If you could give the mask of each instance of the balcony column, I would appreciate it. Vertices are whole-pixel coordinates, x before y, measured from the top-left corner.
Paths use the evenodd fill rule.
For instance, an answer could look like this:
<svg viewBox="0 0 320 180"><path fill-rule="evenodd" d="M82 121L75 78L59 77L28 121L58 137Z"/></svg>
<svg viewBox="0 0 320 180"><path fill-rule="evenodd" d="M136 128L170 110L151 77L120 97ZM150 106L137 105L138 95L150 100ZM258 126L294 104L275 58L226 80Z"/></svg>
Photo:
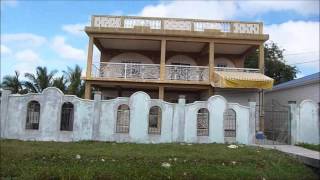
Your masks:
<svg viewBox="0 0 320 180"><path fill-rule="evenodd" d="M161 81L165 80L165 68L166 52L166 41L167 40L163 39L161 41L161 50L160 65L160 79Z"/></svg>
<svg viewBox="0 0 320 180"><path fill-rule="evenodd" d="M264 68L265 64L264 59L264 45L262 42L259 46L259 68L261 73L264 74Z"/></svg>
<svg viewBox="0 0 320 180"><path fill-rule="evenodd" d="M91 99L91 92L92 94L91 90L92 92L91 83L87 81L85 83L85 97L83 98L87 99Z"/></svg>
<svg viewBox="0 0 320 180"><path fill-rule="evenodd" d="M92 66L93 50L93 41L94 39L91 35L89 38L88 52L87 59L86 79L91 78Z"/></svg>
<svg viewBox="0 0 320 180"><path fill-rule="evenodd" d="M85 89L85 99L91 99L91 85L88 81L88 79L91 79L92 66L93 50L93 40L94 40L92 36L90 36L89 39L88 51L87 62L86 76Z"/></svg>
<svg viewBox="0 0 320 180"><path fill-rule="evenodd" d="M212 82L213 82L214 78L214 43L212 40L209 44L209 81Z"/></svg>

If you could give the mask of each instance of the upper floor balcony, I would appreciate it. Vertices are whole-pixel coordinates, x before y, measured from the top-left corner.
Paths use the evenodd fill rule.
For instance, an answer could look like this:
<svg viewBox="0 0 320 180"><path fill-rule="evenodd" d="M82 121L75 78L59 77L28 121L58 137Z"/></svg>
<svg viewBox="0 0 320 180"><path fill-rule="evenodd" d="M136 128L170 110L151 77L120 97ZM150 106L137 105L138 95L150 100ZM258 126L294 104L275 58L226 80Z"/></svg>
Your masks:
<svg viewBox="0 0 320 180"><path fill-rule="evenodd" d="M86 27L86 32L89 33L93 32L98 33L137 33L163 35L191 36L219 36L225 38L228 36L233 37L242 37L248 39L253 38L257 38L261 40L265 40L268 39L268 36L263 34L263 24L260 22L243 22L239 21L217 20L206 20L192 19L170 18L143 17L129 16L110 16L102 15L104 16L94 15L91 20L91 26Z"/></svg>

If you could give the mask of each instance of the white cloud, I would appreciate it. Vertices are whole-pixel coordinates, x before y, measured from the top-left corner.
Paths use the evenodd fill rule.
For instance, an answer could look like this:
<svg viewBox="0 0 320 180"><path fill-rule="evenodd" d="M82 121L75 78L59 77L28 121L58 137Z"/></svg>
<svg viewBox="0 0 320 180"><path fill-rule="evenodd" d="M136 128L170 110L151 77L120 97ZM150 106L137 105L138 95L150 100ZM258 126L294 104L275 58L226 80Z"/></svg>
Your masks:
<svg viewBox="0 0 320 180"><path fill-rule="evenodd" d="M4 45L1 44L0 51L1 55L4 54L11 54L12 52L12 50L8 47Z"/></svg>
<svg viewBox="0 0 320 180"><path fill-rule="evenodd" d="M75 35L80 36L85 35L84 28L90 24L88 23L79 23L77 24L67 24L62 26L62 30L73 35Z"/></svg>
<svg viewBox="0 0 320 180"><path fill-rule="evenodd" d="M319 34L319 22L305 21L290 21L280 24L275 24L267 26L266 25L264 29L265 33L269 34L271 40L277 43L281 47L285 49L285 58L288 62L288 64L296 64L300 67L309 67L318 68L319 66ZM302 63L309 61L314 61L310 63Z"/></svg>
<svg viewBox="0 0 320 180"><path fill-rule="evenodd" d="M7 34L1 35L2 42L5 43L14 43L18 45L20 47L35 47L43 45L46 41L46 38L42 36L37 35L30 33L16 33L14 34Z"/></svg>
<svg viewBox="0 0 320 180"><path fill-rule="evenodd" d="M40 60L39 55L32 50L28 49L20 51L15 54L15 58L20 61L27 62L25 61L32 63L38 63Z"/></svg>
<svg viewBox="0 0 320 180"><path fill-rule="evenodd" d="M242 17L253 16L269 12L282 11L286 10L293 11L301 15L310 15L319 14L319 1L278 1L272 0L266 1L181 1L161 2L156 5L149 5L145 7L137 14L141 16L162 17L170 17L193 18L216 19L226 19L237 18Z"/></svg>
<svg viewBox="0 0 320 180"><path fill-rule="evenodd" d="M84 60L85 58L85 52L81 49L75 48L65 42L65 38L61 36L56 36L53 40L52 46L53 50L55 50L62 58L69 59L80 60Z"/></svg>
<svg viewBox="0 0 320 180"><path fill-rule="evenodd" d="M14 54L14 55L16 62L14 66L14 69L19 71L22 74L29 72L27 73L32 73L35 71L36 67L42 65L43 63L43 62L37 53L30 49L24 49L26 50L19 51Z"/></svg>
<svg viewBox="0 0 320 180"><path fill-rule="evenodd" d="M144 7L142 11L138 15L142 16L161 17L172 17L189 18L193 18L216 19L226 19L230 18L234 16L236 11L236 3L232 1L174 1L169 3L163 2L156 5L151 5Z"/></svg>

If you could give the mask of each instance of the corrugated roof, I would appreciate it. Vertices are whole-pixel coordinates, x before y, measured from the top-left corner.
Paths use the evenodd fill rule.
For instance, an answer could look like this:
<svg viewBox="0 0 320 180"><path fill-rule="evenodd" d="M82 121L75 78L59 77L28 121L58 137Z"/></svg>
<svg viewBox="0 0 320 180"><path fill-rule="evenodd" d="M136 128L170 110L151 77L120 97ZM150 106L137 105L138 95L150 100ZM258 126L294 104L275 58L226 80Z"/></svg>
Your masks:
<svg viewBox="0 0 320 180"><path fill-rule="evenodd" d="M315 82L319 82L320 80L320 72L313 74L297 79L292 80L284 83L279 84L273 87L273 89L271 91L283 89L295 87L300 86L307 84L309 84Z"/></svg>

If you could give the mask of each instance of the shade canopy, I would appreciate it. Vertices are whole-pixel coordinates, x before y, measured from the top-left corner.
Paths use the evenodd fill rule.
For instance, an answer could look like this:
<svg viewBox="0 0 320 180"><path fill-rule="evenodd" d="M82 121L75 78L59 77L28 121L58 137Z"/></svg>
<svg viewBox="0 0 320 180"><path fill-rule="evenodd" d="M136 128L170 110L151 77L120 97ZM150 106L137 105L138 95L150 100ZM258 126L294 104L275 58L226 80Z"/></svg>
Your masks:
<svg viewBox="0 0 320 180"><path fill-rule="evenodd" d="M272 89L274 80L271 78L260 73L246 72L239 72L221 71L218 71L214 72L214 82L211 82L211 85L215 87L228 88L249 88L268 89Z"/></svg>

